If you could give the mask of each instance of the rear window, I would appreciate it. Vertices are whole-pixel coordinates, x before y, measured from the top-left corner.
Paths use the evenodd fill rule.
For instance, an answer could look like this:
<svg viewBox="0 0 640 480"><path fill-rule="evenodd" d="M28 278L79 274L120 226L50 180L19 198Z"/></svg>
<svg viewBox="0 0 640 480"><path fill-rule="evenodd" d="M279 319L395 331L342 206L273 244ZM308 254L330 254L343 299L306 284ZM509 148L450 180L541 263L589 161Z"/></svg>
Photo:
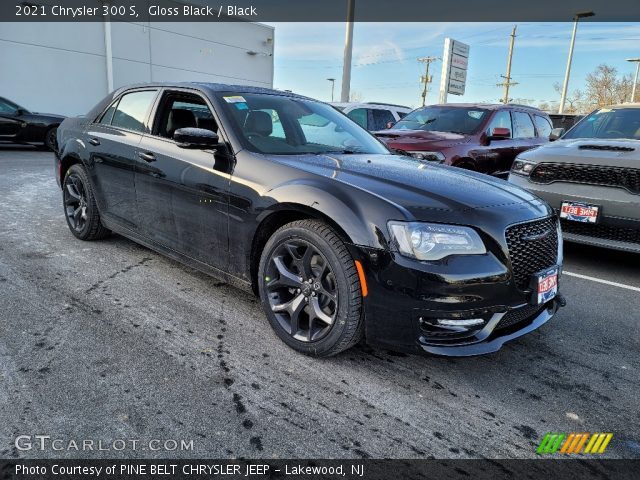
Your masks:
<svg viewBox="0 0 640 480"><path fill-rule="evenodd" d="M534 115L535 124L538 131L538 136L544 138L548 138L552 130L552 126L548 119L544 117L538 115Z"/></svg>
<svg viewBox="0 0 640 480"><path fill-rule="evenodd" d="M133 131L144 132L144 121L156 95L156 91L138 91L130 93L124 95L121 99L111 121L111 125Z"/></svg>

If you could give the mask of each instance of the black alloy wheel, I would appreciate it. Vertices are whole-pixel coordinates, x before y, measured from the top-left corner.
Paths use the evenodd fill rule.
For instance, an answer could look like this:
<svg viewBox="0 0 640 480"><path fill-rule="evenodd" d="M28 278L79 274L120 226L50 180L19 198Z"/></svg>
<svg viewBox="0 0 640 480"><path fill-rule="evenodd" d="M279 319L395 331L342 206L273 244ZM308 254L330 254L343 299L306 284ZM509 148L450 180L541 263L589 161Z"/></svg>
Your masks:
<svg viewBox="0 0 640 480"><path fill-rule="evenodd" d="M300 239L293 239L280 244L271 256L264 280L270 306L282 328L298 341L309 342L320 340L326 336L334 323L338 307L338 294L334 273L325 257L312 244Z"/></svg>
<svg viewBox="0 0 640 480"><path fill-rule="evenodd" d="M70 227L76 232L81 233L85 228L88 220L87 213L87 202L85 186L78 174L73 173L68 175L65 183L63 195L66 215Z"/></svg>
<svg viewBox="0 0 640 480"><path fill-rule="evenodd" d="M349 348L358 342L363 336L362 286L353 259L344 242L331 227L317 220L299 220L285 225L276 231L267 242L261 255L258 273L258 287L264 311L275 332L287 345L304 354L316 356L331 356Z"/></svg>
<svg viewBox="0 0 640 480"><path fill-rule="evenodd" d="M76 164L71 166L65 175L62 188L63 192L63 204L67 223L73 235L82 240L97 240L105 237L111 232L102 225L92 188L85 170L81 164Z"/></svg>

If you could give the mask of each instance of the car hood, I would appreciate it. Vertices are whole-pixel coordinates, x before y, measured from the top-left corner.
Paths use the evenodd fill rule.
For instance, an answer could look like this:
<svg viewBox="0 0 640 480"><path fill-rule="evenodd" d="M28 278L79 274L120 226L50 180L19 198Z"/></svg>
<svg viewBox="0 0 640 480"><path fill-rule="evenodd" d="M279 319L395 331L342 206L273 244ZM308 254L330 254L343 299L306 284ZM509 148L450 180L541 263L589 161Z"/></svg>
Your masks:
<svg viewBox="0 0 640 480"><path fill-rule="evenodd" d="M427 164L407 157L391 155L275 155L267 157L272 160L317 175L323 176L368 192L386 200L410 212L417 219L428 219L427 211L467 211L473 209L483 209L503 205L527 203L538 206L544 205L537 197L522 189L499 179L461 169L434 164Z"/></svg>
<svg viewBox="0 0 640 480"><path fill-rule="evenodd" d="M636 140L612 139L568 139L564 140L558 140L521 154L517 158L533 161L538 163L545 162L596 165L608 165L635 168L640 168L640 141Z"/></svg>
<svg viewBox="0 0 640 480"><path fill-rule="evenodd" d="M404 149L409 148L413 145L422 149L425 147L430 148L446 148L463 143L469 142L470 136L451 132L427 131L420 130L390 129L381 131L373 132L374 135L391 147L396 148L395 145L403 145Z"/></svg>

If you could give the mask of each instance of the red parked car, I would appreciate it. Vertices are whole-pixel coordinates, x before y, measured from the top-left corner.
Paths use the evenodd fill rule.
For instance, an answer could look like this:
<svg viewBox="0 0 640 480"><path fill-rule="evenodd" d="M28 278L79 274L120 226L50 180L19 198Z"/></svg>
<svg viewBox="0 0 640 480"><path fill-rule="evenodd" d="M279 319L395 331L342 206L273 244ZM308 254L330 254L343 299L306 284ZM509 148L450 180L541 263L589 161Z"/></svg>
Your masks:
<svg viewBox="0 0 640 480"><path fill-rule="evenodd" d="M494 175L507 174L516 156L520 153L548 142L552 127L548 114L534 107L511 104L444 104L424 107L414 110L387 130L379 131L373 133L390 147L424 161L432 161Z"/></svg>

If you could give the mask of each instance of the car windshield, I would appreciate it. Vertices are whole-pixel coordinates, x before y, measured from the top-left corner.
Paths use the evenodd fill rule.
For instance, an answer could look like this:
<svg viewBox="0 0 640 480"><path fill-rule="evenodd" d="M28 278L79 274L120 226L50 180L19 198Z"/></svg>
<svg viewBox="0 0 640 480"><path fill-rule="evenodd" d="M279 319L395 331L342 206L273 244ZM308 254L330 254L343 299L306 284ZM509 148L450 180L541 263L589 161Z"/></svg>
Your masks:
<svg viewBox="0 0 640 480"><path fill-rule="evenodd" d="M314 101L282 95L253 93L229 93L219 93L218 97L232 123L234 129L247 149L259 153L289 155L303 154L344 153L388 154L389 152L379 141L347 117L329 105Z"/></svg>
<svg viewBox="0 0 640 480"><path fill-rule="evenodd" d="M0 113L10 113L12 114L21 109L23 112L28 112L26 109L15 103L5 98L0 97Z"/></svg>
<svg viewBox="0 0 640 480"><path fill-rule="evenodd" d="M438 106L420 108L408 114L401 120L396 123L392 128L401 130L405 129L416 130L448 132L463 134L472 134L478 131L489 111L483 109L477 108Z"/></svg>
<svg viewBox="0 0 640 480"><path fill-rule="evenodd" d="M591 113L566 133L562 138L567 139L591 138L598 139L631 139L640 140L640 108L602 108Z"/></svg>

